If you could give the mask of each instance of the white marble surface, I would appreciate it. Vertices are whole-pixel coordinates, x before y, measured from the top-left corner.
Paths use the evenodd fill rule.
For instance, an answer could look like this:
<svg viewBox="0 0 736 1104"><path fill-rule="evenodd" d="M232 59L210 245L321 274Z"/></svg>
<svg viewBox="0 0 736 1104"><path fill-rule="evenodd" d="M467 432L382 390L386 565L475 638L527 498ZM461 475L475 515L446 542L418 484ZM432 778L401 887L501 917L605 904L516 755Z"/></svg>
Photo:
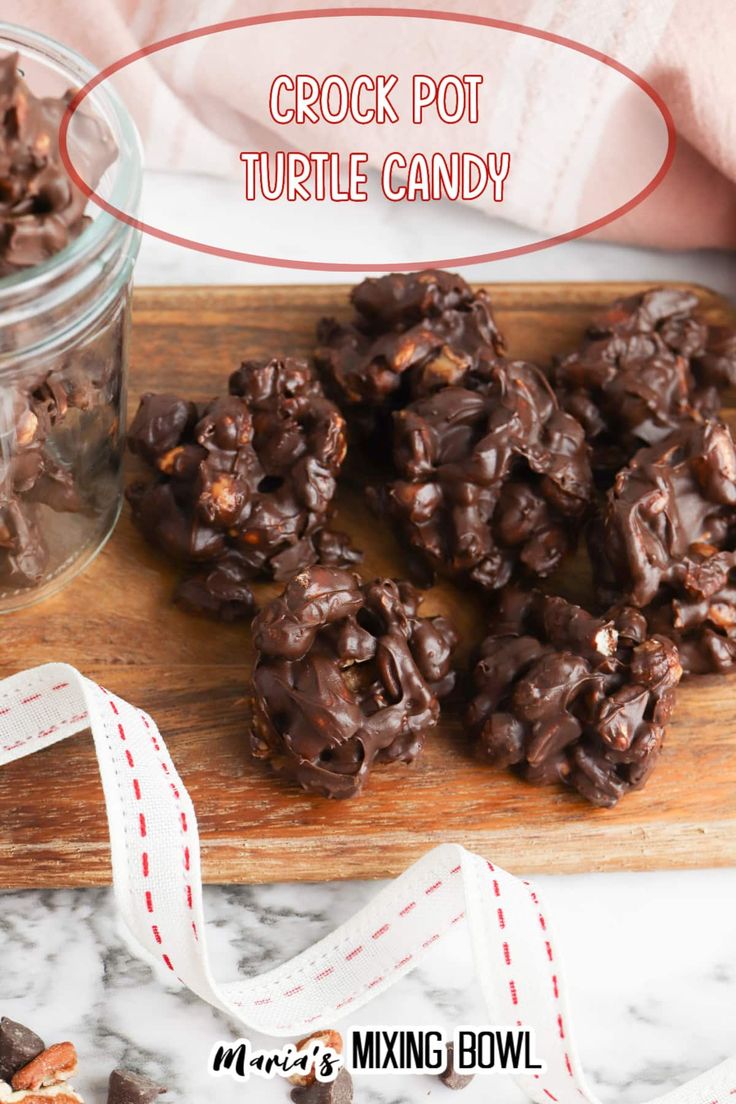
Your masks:
<svg viewBox="0 0 736 1104"><path fill-rule="evenodd" d="M622 1104L650 1099L736 1052L736 870L538 878L550 902L565 959L582 1061L603 1099ZM165 1081L182 1104L245 1099L264 1104L288 1101L284 1083L254 1081L245 1090L228 1081L209 1082L204 1067L213 1041L237 1034L235 1025L132 958L117 932L111 895L106 891L48 891L0 894L0 1012L28 1023L50 1040L64 1036L78 1040L84 1073L79 1082L89 1101L103 1103L106 1076L115 1064L126 1064ZM376 888L359 882L316 886L209 887L205 895L218 977L227 980L240 970L253 974L307 946L357 909ZM723 253L672 254L623 248L581 241L524 258L469 270L472 278L494 280L561 279L697 279L736 297L734 258ZM417 970L355 1019L377 1024L482 1022L483 1013L461 927ZM139 283L307 282L310 274L249 266L202 256L147 238L136 270ZM200 201L216 203L226 221L232 197L230 188L205 180L157 176L147 180L147 209L163 202L189 208L195 235ZM355 1104L412 1104L453 1099L448 1091L429 1077L365 1077L356 1080ZM500 1104L521 1099L510 1081L478 1078L460 1099L466 1104L492 1099ZM452 236L452 221L463 214L438 211L445 237ZM417 229L407 220L405 248L421 244L410 237ZM387 232L378 224L365 230L374 235Z"/></svg>
<svg viewBox="0 0 736 1104"><path fill-rule="evenodd" d="M648 1100L736 1052L736 944L735 935L736 870L630 875L592 875L539 878L555 918L559 945L567 964L568 986L582 1061L602 1099L617 1104ZM131 957L117 933L110 892L87 890L5 894L0 897L0 1012L31 1024L48 1039L68 1037L78 1040L84 1074L78 1081L90 1104L104 1104L104 1082L114 1064L126 1064L165 1081L182 1104L197 1104L204 1100L231 1104L243 1098L262 1104L286 1104L289 1095L283 1083L254 1081L245 1089L227 1080L209 1081L204 1068L214 1041L238 1036L237 1026ZM257 973L311 944L363 904L376 888L364 882L313 886L209 887L205 899L217 977L228 981L240 971ZM483 1010L461 927L432 952L421 967L349 1021L383 1025L483 1023ZM355 1104L418 1104L430 1098L440 1104L455 1097L430 1076L356 1077ZM465 1104L516 1104L522 1097L507 1078L478 1078L459 1099Z"/></svg>

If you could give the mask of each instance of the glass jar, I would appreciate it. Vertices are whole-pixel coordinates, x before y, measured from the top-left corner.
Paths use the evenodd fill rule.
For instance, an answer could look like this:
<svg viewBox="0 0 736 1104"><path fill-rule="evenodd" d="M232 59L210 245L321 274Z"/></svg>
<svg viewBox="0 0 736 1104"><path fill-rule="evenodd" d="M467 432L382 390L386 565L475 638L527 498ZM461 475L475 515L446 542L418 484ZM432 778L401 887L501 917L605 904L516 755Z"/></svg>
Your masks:
<svg viewBox="0 0 736 1104"><path fill-rule="evenodd" d="M140 232L89 202L86 209L87 225L65 248L37 264L0 278L0 613L16 609L54 593L94 559L116 525L122 501L122 468L132 272L140 241ZM107 81L102 83L85 99L70 123L68 143L74 165L76 132L91 115L106 126L114 142L113 158L96 187L97 193L123 212L137 215L141 183L141 147L134 123ZM18 52L18 67L32 95L57 98L84 85L96 72L92 65L78 54L33 31L0 23L0 58Z"/></svg>

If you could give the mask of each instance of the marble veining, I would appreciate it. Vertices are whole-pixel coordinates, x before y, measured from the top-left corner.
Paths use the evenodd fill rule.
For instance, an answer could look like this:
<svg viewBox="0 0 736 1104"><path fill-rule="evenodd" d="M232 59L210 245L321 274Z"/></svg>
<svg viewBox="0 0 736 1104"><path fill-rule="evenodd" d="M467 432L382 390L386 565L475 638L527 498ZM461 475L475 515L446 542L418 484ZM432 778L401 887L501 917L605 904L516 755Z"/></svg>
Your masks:
<svg viewBox="0 0 736 1104"><path fill-rule="evenodd" d="M736 870L558 877L535 878L546 897L566 966L567 986L583 1065L604 1101L633 1104L663 1093L736 1052L736 939ZM285 1104L289 1097L284 1083L254 1080L246 1088L224 1079L211 1083L206 1073L207 1058L214 1041L239 1036L237 1025L132 956L119 932L111 893L106 890L61 890L0 894L0 1012L30 1024L48 1040L69 1037L79 1044L83 1074L78 1083L89 1102L103 1104L106 1076L115 1064L128 1064L166 1083L182 1104L209 1099L229 1104L243 1098L265 1104ZM379 887L373 884L351 882L312 886L206 887L205 903L214 969L220 981L260 972L307 947L359 908ZM462 925L442 942L412 974L345 1023L382 1025L484 1023L484 1011ZM356 1104L417 1104L430 1098L439 1104L454 1097L432 1077L367 1075L356 1078ZM499 1104L514 1104L524 1098L505 1077L478 1078L460 1099L465 1104L480 1104L491 1097ZM267 1040L250 1034L255 1048Z"/></svg>
<svg viewBox="0 0 736 1104"><path fill-rule="evenodd" d="M582 1063L603 1101L631 1104L657 1096L736 1052L736 870L536 878L547 897L567 967L567 982ZM68 1037L78 1042L83 1072L78 1083L90 1104L104 1104L107 1076L115 1064L133 1067L169 1085L172 1103L199 1104L203 1101L286 1104L289 1094L283 1082L254 1080L246 1087L207 1078L206 1061L214 1041L239 1035L236 1025L131 956L118 928L111 893L105 889L0 893L0 1012L27 1023L50 1041ZM209 887L204 891L212 959L218 979L257 974L307 947L357 910L379 887L353 882L310 886ZM670 254L583 241L527 257L471 269L465 274L474 279L679 279L700 281L732 295L736 293L733 258L724 253ZM482 1023L485 1016L461 924L410 975L350 1021L384 1025ZM184 251L147 238L136 270L139 283L306 282L312 274L246 266ZM428 1076L357 1078L355 1104L418 1104L424 1102L516 1104L524 1098L506 1077L479 1078L459 1097ZM212 180L155 174L147 176L147 205L163 201L189 210L194 238L203 202L218 208L226 226L228 191ZM453 220L477 216L445 207L436 212L443 235L451 237ZM407 222L405 247L411 247L412 224ZM317 279L345 280L341 275L315 274ZM365 229L371 235L386 232L380 225ZM253 1034L254 1047L267 1042Z"/></svg>

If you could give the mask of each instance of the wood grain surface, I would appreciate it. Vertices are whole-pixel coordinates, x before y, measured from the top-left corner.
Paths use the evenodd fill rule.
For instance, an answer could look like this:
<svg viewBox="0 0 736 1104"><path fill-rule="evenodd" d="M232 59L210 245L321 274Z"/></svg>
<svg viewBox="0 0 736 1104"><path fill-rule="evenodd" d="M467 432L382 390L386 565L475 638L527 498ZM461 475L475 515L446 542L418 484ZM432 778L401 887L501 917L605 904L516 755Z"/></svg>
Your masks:
<svg viewBox="0 0 736 1104"><path fill-rule="evenodd" d="M736 677L697 679L683 686L660 764L645 791L629 795L613 810L596 810L562 789L535 787L473 761L457 715L448 714L417 764L376 769L360 799L335 803L303 794L247 757L248 691L252 652L248 627L219 625L185 615L169 603L177 573L139 537L125 511L114 536L92 566L57 597L3 619L0 676L46 661L65 660L155 716L196 806L201 833L205 879L213 883L393 876L435 843L456 840L517 872L556 872L705 866L736 863ZM138 289L135 294L130 410L143 390L172 390L203 399L224 388L228 374L244 356L310 352L316 320L323 314L348 315L346 289L338 287ZM104 885L110 877L106 820L94 753L88 733L0 770L0 887ZM499 321L514 355L543 360L574 345L592 311L634 287L619 284L523 284L490 286ZM405 558L389 526L377 524L362 499L360 460L355 456L338 501L338 521L366 551L365 574L401 574ZM463 660L484 632L484 597L443 583L426 596L425 611L447 611L461 627ZM586 592L583 562L567 566L561 586L580 597ZM712 293L697 288L706 316L714 321L729 317L728 307ZM259 599L274 590L262 585Z"/></svg>

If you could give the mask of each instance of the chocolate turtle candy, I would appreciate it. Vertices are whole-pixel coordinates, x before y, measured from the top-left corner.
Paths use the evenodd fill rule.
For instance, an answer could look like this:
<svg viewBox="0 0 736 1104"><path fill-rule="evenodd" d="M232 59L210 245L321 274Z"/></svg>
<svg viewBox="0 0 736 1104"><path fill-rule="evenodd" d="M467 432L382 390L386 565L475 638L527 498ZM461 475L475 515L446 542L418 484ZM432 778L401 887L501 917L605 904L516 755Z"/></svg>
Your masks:
<svg viewBox="0 0 736 1104"><path fill-rule="evenodd" d="M580 420L593 447L594 467L602 482L609 485L616 471L630 460L638 448L656 444L680 425L719 413L723 388L736 384L736 331L721 327L711 327L697 315L698 299L692 292L675 288L657 288L616 302L593 321L579 349L554 363L550 376L563 407Z"/></svg>
<svg viewBox="0 0 736 1104"><path fill-rule="evenodd" d="M460 384L476 365L479 353L487 348L497 355L503 351L503 341L494 321L489 298L483 290L473 291L460 276L436 270L407 274L398 273L364 281L353 290L351 299L357 313L353 322L344 324L324 318L318 326L318 347L314 356L329 388L341 405L364 426L376 430L386 412L450 384Z"/></svg>
<svg viewBox="0 0 736 1104"><path fill-rule="evenodd" d="M642 787L656 764L674 705L675 689L682 674L677 648L667 637L649 634L644 616L632 608L620 607L601 619L558 597L509 589L501 598L492 633L485 639L474 674L475 690L466 718L475 740L478 757L484 762L517 770L527 781L544 784L564 782L596 806L612 806L628 791Z"/></svg>
<svg viewBox="0 0 736 1104"><path fill-rule="evenodd" d="M484 356L466 387L448 387L416 401L394 415L394 459L397 478L378 494L379 505L395 520L413 552L418 554L435 570L472 581L490 590L505 586L513 576L545 577L554 571L565 554L575 546L578 531L592 495L592 478L583 430L573 417L561 410L543 374L532 364Z"/></svg>
<svg viewBox="0 0 736 1104"><path fill-rule="evenodd" d="M253 621L253 638L258 653L254 673L254 710L251 746L254 757L269 760L276 771L293 779L307 791L328 797L345 798L359 793L374 763L415 760L439 716L439 698L450 691L455 679L450 667L457 634L443 617L419 617L419 597L411 585L387 580L364 582L350 570L317 566L305 570L290 581L282 595L261 611Z"/></svg>
<svg viewBox="0 0 736 1104"><path fill-rule="evenodd" d="M19 54L13 53L0 58L0 277L37 265L61 250L81 233L88 221L84 214L88 197L75 186L67 173L60 156L58 138L61 122L73 93L57 98L34 96L19 72ZM115 157L117 151L111 132L102 120L79 111L74 123L75 163L93 188Z"/></svg>
<svg viewBox="0 0 736 1104"><path fill-rule="evenodd" d="M628 466L617 474L598 522L592 526L590 537L595 579L602 602L621 600L643 608L656 600L664 587L681 576L680 563L694 545L704 544L723 548L736 521L736 449L729 430L723 423L708 421L682 426L657 445L639 451Z"/></svg>
<svg viewBox="0 0 736 1104"><path fill-rule="evenodd" d="M334 404L327 400L313 371L305 362L288 359L245 363L229 379L230 394L199 405L171 395L144 395L128 435L129 447L155 471L154 481L133 483L126 491L136 522L148 539L185 565L204 564L208 567L180 588L180 598L188 607L227 617L248 612L247 581L259 577L283 579L318 559L323 548L326 555L337 556L345 541L323 537L346 448L343 419Z"/></svg>

